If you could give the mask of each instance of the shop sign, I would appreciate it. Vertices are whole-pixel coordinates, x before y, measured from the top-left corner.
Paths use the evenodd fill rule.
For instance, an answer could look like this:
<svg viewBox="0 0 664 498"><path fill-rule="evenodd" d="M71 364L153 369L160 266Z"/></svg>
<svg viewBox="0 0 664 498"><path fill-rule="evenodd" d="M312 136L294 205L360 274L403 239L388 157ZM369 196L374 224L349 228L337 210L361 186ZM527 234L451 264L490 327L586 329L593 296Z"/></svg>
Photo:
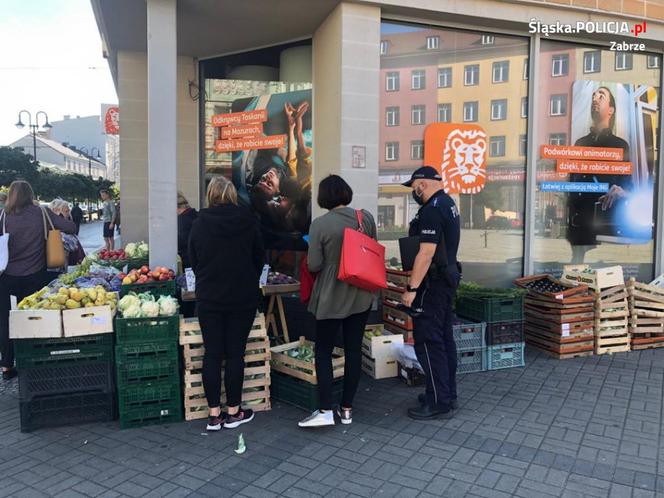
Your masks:
<svg viewBox="0 0 664 498"><path fill-rule="evenodd" d="M431 165L440 171L445 192L449 194L475 194L481 192L485 185L487 177L487 153L488 145L486 132L478 125L450 123L434 123L427 126L424 135L424 147L425 153L424 164Z"/></svg>
<svg viewBox="0 0 664 498"><path fill-rule="evenodd" d="M119 107L115 106L111 106L106 109L104 117L104 125L105 133L109 135L119 135Z"/></svg>

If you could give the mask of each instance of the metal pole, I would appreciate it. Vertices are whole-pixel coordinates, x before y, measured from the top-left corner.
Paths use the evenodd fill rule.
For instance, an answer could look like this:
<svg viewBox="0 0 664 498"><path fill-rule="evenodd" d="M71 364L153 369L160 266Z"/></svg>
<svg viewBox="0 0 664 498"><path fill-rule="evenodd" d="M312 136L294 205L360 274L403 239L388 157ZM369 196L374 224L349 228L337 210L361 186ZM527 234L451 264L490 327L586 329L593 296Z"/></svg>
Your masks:
<svg viewBox="0 0 664 498"><path fill-rule="evenodd" d="M90 179L91 178L92 180L91 169L91 160L89 156L88 157L89 174Z"/></svg>
<svg viewBox="0 0 664 498"><path fill-rule="evenodd" d="M31 129L32 129L33 141L33 161L35 162L37 161L36 150L36 137L37 125L30 125Z"/></svg>

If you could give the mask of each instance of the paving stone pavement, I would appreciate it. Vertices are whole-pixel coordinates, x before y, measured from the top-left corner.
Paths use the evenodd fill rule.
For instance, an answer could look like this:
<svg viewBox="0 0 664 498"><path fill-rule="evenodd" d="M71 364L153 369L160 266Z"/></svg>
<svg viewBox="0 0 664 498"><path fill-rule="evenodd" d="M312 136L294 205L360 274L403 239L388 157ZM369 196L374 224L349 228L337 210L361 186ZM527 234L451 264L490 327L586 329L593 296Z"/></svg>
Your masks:
<svg viewBox="0 0 664 498"><path fill-rule="evenodd" d="M528 351L524 368L469 374L459 378L460 407L453 419L430 422L411 421L404 412L419 392L393 379L376 382L364 377L357 395L353 425L313 430L300 430L295 423L305 415L301 410L275 402L272 412L257 414L255 421L241 428L248 448L244 455L234 454L240 429L206 435L201 421L120 431L117 422L44 430L26 434L19 432L17 383L3 383L0 388L0 496L23 497L177 497L186 496L303 497L313 496L450 497L645 497L664 496L664 449L661 430L664 349L560 361L552 359L534 351Z"/></svg>

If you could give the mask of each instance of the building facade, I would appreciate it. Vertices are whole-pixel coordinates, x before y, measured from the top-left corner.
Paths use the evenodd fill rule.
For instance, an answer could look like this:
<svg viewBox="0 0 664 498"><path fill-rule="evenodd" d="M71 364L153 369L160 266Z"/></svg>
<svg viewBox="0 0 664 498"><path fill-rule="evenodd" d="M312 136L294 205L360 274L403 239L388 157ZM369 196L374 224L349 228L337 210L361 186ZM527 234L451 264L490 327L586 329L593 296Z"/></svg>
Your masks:
<svg viewBox="0 0 664 498"><path fill-rule="evenodd" d="M248 5L222 0L196 9L174 0L122 1L91 0L119 95L123 235L129 240L159 237L162 244L154 259L168 265L176 252L170 237L175 225L175 190L182 190L194 205L200 205L207 180L218 173L251 183L247 165L256 165L263 152L216 150L217 141L227 148L223 128L213 124L213 117L264 107L267 111L264 134L279 120L276 108L288 94L311 91L306 134L295 141L311 151L313 198L316 184L329 173L342 174L356 191L353 205L374 212L389 258L398 257L396 239L404 233L416 209L407 190L399 185L425 160L424 131L432 123L477 124L486 134L486 184L482 192L455 195L463 222L460 258L465 264L465 278L489 285L506 285L517 276L539 272L560 272L567 263L623 264L628 275L647 280L662 271L664 196L660 195L662 55L664 51L664 9L657 2L575 2L472 0L465 2L328 0L279 2L259 0ZM545 145L562 147L586 144L594 122L593 97L602 86L613 95L612 131L629 145L623 150L631 171L619 179L601 175L583 183L542 152ZM601 188L617 190L621 212L609 218L599 200L583 217L583 223L594 227L591 241L574 240L577 224L571 188ZM552 33L548 26L557 22L575 27L581 21L585 31ZM271 151L271 162L281 164L288 153L287 140ZM612 51L619 42L644 44L639 51ZM637 37L628 30L645 28ZM313 217L321 213L313 201ZM224 30L215 23L227 19ZM121 23L114 12L123 12ZM639 221L631 223L638 210Z"/></svg>

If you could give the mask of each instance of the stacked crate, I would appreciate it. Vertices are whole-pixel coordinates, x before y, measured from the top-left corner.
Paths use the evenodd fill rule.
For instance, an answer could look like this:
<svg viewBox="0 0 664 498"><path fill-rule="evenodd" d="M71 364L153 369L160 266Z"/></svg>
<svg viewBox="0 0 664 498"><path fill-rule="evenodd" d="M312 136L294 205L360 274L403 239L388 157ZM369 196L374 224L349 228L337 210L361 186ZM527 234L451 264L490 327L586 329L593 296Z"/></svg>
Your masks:
<svg viewBox="0 0 664 498"><path fill-rule="evenodd" d="M497 294L488 289L480 289L472 292L463 292L458 296L456 304L456 311L459 316L479 322L485 322L486 368L490 370L525 366L525 361L523 336L518 332L523 324L523 296L517 292ZM499 342L509 338L515 342Z"/></svg>
<svg viewBox="0 0 664 498"><path fill-rule="evenodd" d="M528 291L524 303L525 325L525 338L527 343L558 359L592 356L594 351L594 296L585 285L575 286L554 279L547 275L537 275L516 280L516 284Z"/></svg>
<svg viewBox="0 0 664 498"><path fill-rule="evenodd" d="M248 337L244 358L245 364L242 392L242 406L257 411L265 411L270 410L270 386L271 382L270 365L270 347L264 315L259 313L255 319ZM202 377L203 358L205 352L202 334L199 323L197 318L181 319L179 342L183 349L184 367L184 416L187 421L208 417L208 406L203 386ZM223 367L221 374L222 378L221 399L225 403L225 387L223 381Z"/></svg>
<svg viewBox="0 0 664 498"><path fill-rule="evenodd" d="M603 354L630 351L630 337L628 325L629 317L628 295L625 285L619 285L595 292L595 354Z"/></svg>
<svg viewBox="0 0 664 498"><path fill-rule="evenodd" d="M485 330L486 324L482 322L475 322L458 318L456 318L453 327L453 333L457 351L457 373L459 374L479 372L487 369L487 354L485 336Z"/></svg>
<svg viewBox="0 0 664 498"><path fill-rule="evenodd" d="M402 271L391 268L386 268L388 289L382 291L383 322L385 330L393 334L398 334L403 336L404 342L412 343L413 339L413 324L412 317L397 308L401 301L401 296L405 292L411 272Z"/></svg>
<svg viewBox="0 0 664 498"><path fill-rule="evenodd" d="M379 324L375 325L367 325L365 329L362 345L362 370L374 379L378 379L393 378L398 376L398 366L393 347L394 344L403 344L404 339L402 334L391 334L385 331L383 325Z"/></svg>
<svg viewBox="0 0 664 498"><path fill-rule="evenodd" d="M120 425L122 429L182 421L182 409L178 343L179 315L169 316L134 318L115 317L116 342L115 353ZM171 282L154 282L156 283L122 287L121 295L133 290L137 292L149 291L157 295L167 294L172 296L176 290Z"/></svg>
<svg viewBox="0 0 664 498"><path fill-rule="evenodd" d="M14 341L16 364L19 372L20 419L22 432L29 432L39 428L113 420L115 412L115 397L113 377L113 335L109 333L60 338L18 339Z"/></svg>
<svg viewBox="0 0 664 498"><path fill-rule="evenodd" d="M629 313L629 329L631 337L631 349L638 350L664 347L664 289L655 285L639 283L632 277L627 283Z"/></svg>

